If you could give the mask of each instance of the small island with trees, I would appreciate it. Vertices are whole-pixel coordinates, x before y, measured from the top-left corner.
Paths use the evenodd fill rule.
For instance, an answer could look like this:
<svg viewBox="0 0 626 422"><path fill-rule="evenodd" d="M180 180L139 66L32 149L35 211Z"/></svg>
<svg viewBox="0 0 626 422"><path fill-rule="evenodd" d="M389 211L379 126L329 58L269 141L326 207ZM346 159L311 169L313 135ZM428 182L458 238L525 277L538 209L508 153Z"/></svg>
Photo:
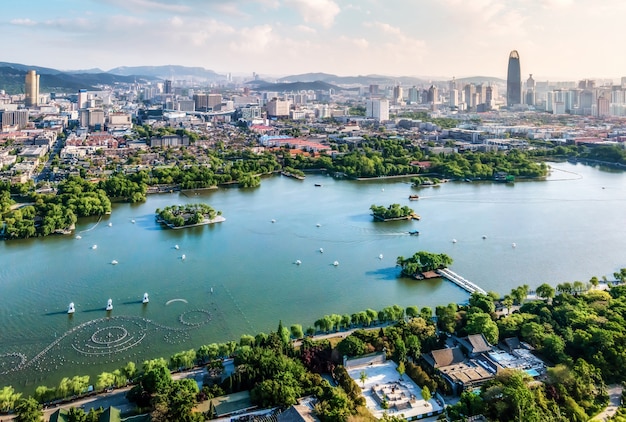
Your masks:
<svg viewBox="0 0 626 422"><path fill-rule="evenodd" d="M208 205L199 203L201 204L174 205L156 210L156 218L158 222L172 229L178 229L226 221L225 218L221 215L221 211L217 211Z"/></svg>
<svg viewBox="0 0 626 422"><path fill-rule="evenodd" d="M453 261L451 257L444 253L438 254L425 251L420 251L408 258L404 258L403 256L399 256L395 262L402 268L401 275L419 279L430 278L427 273L432 272L436 270L445 268L451 265Z"/></svg>
<svg viewBox="0 0 626 422"><path fill-rule="evenodd" d="M407 206L400 206L400 204L391 204L386 208L383 206L377 205L373 205L369 208L371 209L373 218L378 221L410 220L413 219L419 220L421 218L414 211L414 210Z"/></svg>

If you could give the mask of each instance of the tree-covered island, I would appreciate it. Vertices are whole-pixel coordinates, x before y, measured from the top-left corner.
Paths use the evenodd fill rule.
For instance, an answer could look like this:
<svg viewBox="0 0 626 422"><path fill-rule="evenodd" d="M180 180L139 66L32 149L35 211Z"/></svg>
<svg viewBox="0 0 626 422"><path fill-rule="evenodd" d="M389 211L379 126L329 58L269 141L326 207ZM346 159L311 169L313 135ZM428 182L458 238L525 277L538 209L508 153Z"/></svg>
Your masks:
<svg viewBox="0 0 626 422"><path fill-rule="evenodd" d="M415 219L419 220L420 217L414 212L414 210L407 206L401 206L398 203L390 205L386 208L383 206L373 204L370 208L373 218L378 221L408 220Z"/></svg>
<svg viewBox="0 0 626 422"><path fill-rule="evenodd" d="M401 274L410 277L421 278L423 273L445 268L452 264L453 261L451 257L444 253L438 254L425 251L419 251L412 256L405 259L402 255L397 258L396 262L402 269Z"/></svg>
<svg viewBox="0 0 626 422"><path fill-rule="evenodd" d="M156 218L158 222L170 228L177 229L225 221L225 218L221 216L221 211L217 211L208 205L199 203L201 204L174 205L156 210Z"/></svg>

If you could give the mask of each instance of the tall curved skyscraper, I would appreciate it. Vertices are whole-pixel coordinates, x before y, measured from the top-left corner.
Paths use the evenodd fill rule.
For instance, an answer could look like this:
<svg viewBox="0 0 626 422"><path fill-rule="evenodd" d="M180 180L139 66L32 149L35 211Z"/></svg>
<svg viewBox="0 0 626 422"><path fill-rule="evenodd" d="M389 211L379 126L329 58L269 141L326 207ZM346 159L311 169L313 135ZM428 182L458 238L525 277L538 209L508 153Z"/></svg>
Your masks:
<svg viewBox="0 0 626 422"><path fill-rule="evenodd" d="M521 104L521 76L519 55L517 50L512 50L509 56L507 78L507 106L511 107L515 105Z"/></svg>

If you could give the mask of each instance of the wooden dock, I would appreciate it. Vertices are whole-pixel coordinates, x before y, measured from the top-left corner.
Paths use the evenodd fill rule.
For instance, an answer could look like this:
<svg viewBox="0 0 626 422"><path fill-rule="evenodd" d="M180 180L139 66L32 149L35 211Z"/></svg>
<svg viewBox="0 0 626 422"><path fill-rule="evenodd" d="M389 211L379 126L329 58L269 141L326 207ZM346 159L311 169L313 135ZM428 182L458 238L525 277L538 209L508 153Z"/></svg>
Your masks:
<svg viewBox="0 0 626 422"><path fill-rule="evenodd" d="M452 282L463 289L470 293L470 294L476 292L483 294L488 294L485 290L461 276L446 268L444 269L436 270L440 276Z"/></svg>

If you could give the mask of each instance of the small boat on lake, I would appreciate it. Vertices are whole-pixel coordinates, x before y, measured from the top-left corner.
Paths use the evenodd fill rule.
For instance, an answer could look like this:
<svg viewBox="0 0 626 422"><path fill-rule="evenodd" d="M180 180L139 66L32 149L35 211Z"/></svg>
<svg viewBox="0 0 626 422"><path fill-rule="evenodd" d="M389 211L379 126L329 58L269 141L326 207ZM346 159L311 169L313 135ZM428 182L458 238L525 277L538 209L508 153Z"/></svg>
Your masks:
<svg viewBox="0 0 626 422"><path fill-rule="evenodd" d="M316 187L322 187L322 184L316 183L313 185Z"/></svg>
<svg viewBox="0 0 626 422"><path fill-rule="evenodd" d="M339 262L338 261L334 261L333 264L333 266L338 266L339 264Z"/></svg>
<svg viewBox="0 0 626 422"><path fill-rule="evenodd" d="M411 231L409 231L408 234L413 236L417 236L421 233L419 231L415 230Z"/></svg>
<svg viewBox="0 0 626 422"><path fill-rule="evenodd" d="M93 245L92 245L91 249L93 250L97 249L97 245L95 244Z"/></svg>
<svg viewBox="0 0 626 422"><path fill-rule="evenodd" d="M148 292L144 293L142 301L143 304L147 304L149 301L148 293L146 293Z"/></svg>
<svg viewBox="0 0 626 422"><path fill-rule="evenodd" d="M107 311L111 311L113 308L112 299L109 298L107 302L107 304L105 310Z"/></svg>
<svg viewBox="0 0 626 422"><path fill-rule="evenodd" d="M116 260L112 260L111 263L113 265L117 265L118 263L118 261Z"/></svg>
<svg viewBox="0 0 626 422"><path fill-rule="evenodd" d="M415 194L411 194L413 195L409 195L409 200L414 201L414 200L418 200L419 199L419 195Z"/></svg>
<svg viewBox="0 0 626 422"><path fill-rule="evenodd" d="M70 314L76 313L75 312L75 307L74 302L71 302L68 307L67 313Z"/></svg>

